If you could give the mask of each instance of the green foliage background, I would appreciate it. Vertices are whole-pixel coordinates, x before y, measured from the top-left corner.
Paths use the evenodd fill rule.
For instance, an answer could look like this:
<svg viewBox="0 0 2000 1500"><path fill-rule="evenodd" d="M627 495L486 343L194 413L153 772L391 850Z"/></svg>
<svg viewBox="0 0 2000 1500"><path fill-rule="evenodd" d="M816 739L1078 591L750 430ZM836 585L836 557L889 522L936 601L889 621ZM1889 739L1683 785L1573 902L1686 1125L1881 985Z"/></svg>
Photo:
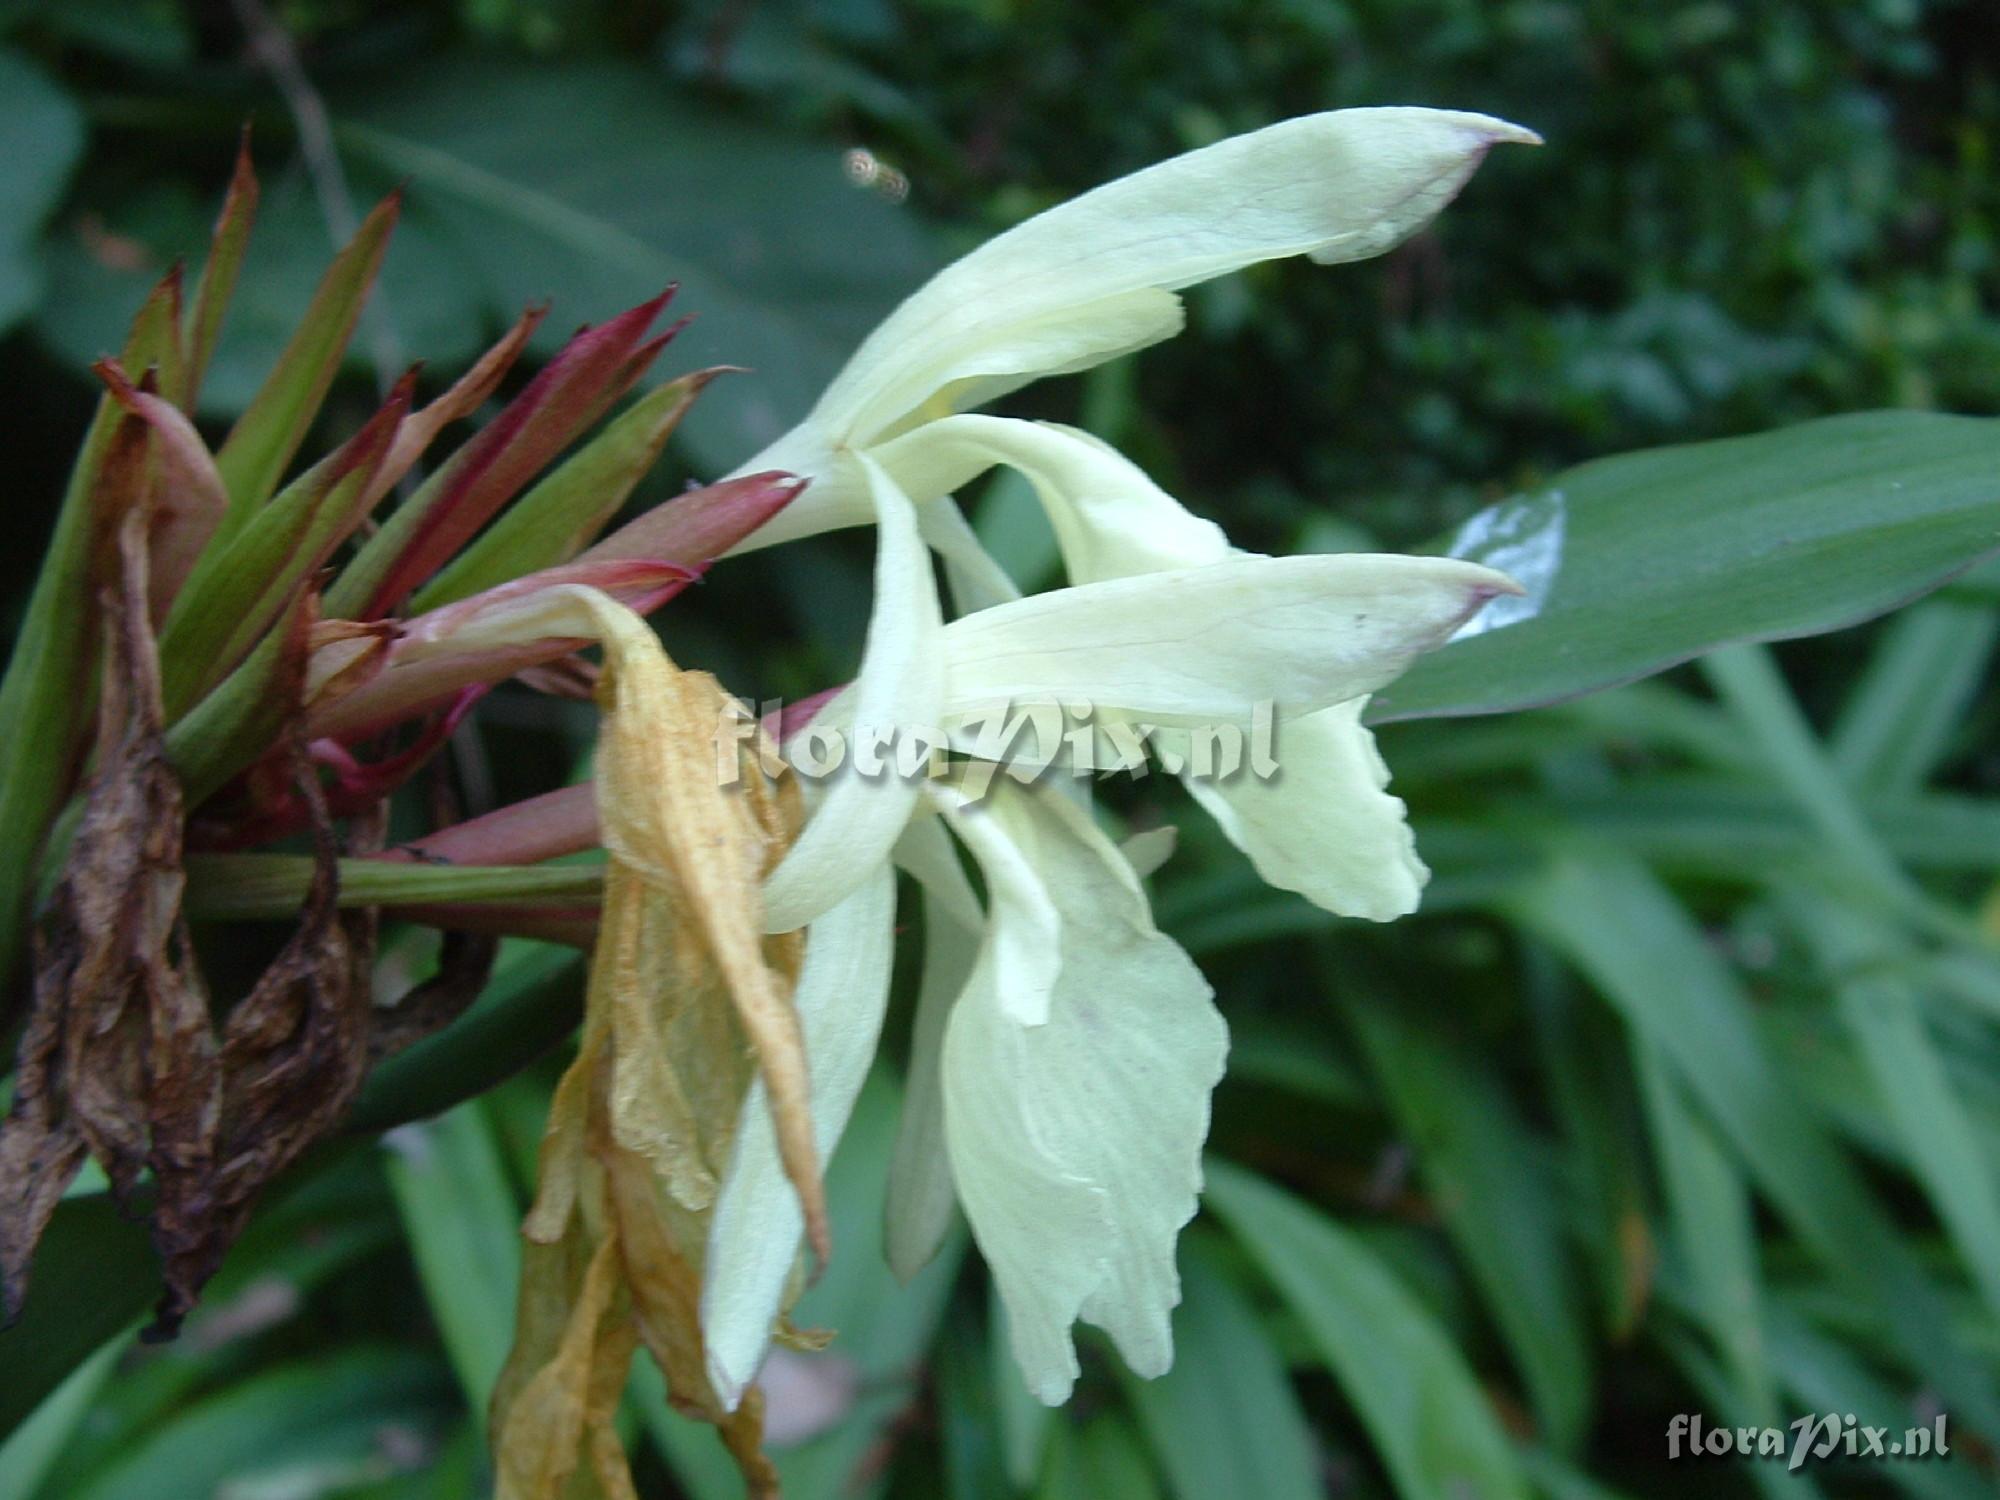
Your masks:
<svg viewBox="0 0 2000 1500"><path fill-rule="evenodd" d="M835 1420L784 1458L798 1495L1216 1495L1990 1494L2000 1419L2000 977L1990 952L2000 840L2000 698L1987 683L2000 600L1990 568L1880 625L1782 649L1734 647L1679 675L1524 716L1391 727L1382 740L1437 878L1424 916L1378 932L1272 894L1157 780L1115 794L1122 817L1185 824L1155 905L1214 981L1237 1042L1216 1112L1212 1209L1186 1237L1178 1367L1148 1386L1091 1343L1079 1400L1053 1417L1027 1405L998 1345L975 1255L897 1290L872 1249L896 1079L877 1079L834 1171L843 1252L804 1314L843 1330L819 1381ZM797 414L855 336L935 264L1041 206L1172 152L1310 108L1397 101L1489 110L1541 129L1547 149L1498 155L1434 231L1380 262L1334 270L1275 264L1194 292L1186 338L1018 403L1110 437L1244 545L1272 551L1421 543L1472 510L1587 457L1879 405L2000 413L2000 15L1980 3L1189 0L1071 5L994 1L302 0L274 6L324 93L357 197L408 179L411 205L327 436L352 430L384 369L420 354L447 375L526 300L554 297L553 336L679 279L696 323L666 365L755 364L712 391L650 493L729 467ZM517 1218L552 1072L546 1063L436 1120L357 1142L265 1216L181 1345L98 1357L0 1451L0 1496L460 1496L482 1484L477 1411L505 1348ZM263 373L331 247L290 123L230 6L159 0L6 0L0 7L0 353L14 545L0 561L8 612L17 612L94 391L84 375L167 260L198 247L246 114L270 188L238 311L204 401L223 417ZM803 693L849 669L866 605L866 539L836 538L727 567L662 621L676 652L747 692ZM1960 1438L1953 1462L1824 1468L1663 1462L1673 1412L1744 1424L1833 1409L1901 1430L1944 1409ZM483 717L497 796L563 779L590 736L588 714L502 696ZM713 1446L645 1389L631 1408L649 1494L729 1495ZM1050 567L1049 541L1004 483L978 498L979 526L1028 584ZM511 955L499 998L559 993L565 973L528 948ZM840 148L863 147L909 182L906 200L842 177ZM87 1298L90 1264L48 1277Z"/></svg>

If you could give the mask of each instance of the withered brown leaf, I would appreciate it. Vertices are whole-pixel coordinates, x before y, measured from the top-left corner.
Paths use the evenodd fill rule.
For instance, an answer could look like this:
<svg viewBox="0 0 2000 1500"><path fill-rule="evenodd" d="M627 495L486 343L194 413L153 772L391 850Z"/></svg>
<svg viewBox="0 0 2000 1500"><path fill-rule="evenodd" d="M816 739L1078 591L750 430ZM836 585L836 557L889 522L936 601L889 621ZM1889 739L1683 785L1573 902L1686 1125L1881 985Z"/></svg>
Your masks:
<svg viewBox="0 0 2000 1500"><path fill-rule="evenodd" d="M170 1265L185 1252L181 1230L191 1186L208 1173L218 1106L217 1059L206 999L180 916L182 795L165 753L157 660L147 610L144 428L116 435L105 464L100 514L110 525L107 546L97 549L100 614L105 626L96 764L64 872L35 945L34 1006L23 1042L16 1103L0 1133L0 1273L7 1316L18 1315L34 1246L86 1148L99 1156L121 1205L131 1210L142 1174L150 1167L159 1185L155 1243Z"/></svg>

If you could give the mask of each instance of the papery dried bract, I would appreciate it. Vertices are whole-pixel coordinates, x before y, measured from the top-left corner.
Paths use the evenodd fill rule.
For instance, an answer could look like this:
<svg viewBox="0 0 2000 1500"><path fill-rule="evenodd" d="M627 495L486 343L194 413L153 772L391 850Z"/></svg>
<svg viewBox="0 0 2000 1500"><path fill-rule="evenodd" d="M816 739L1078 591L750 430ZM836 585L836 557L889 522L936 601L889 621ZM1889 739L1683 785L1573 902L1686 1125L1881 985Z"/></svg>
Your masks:
<svg viewBox="0 0 2000 1500"><path fill-rule="evenodd" d="M541 1152L539 1197L527 1220L519 1334L493 1408L501 1500L555 1500L586 1474L608 1494L626 1482L609 1422L625 1360L642 1343L662 1370L676 1408L717 1426L755 1495L776 1493L776 1474L761 1453L761 1418L755 1401L727 1410L709 1383L698 1309L707 1226L755 1065L766 1078L781 1134L793 1109L805 1120L808 1152L793 1179L808 1213L825 1214L806 1110L805 1068L790 996L802 946L797 936L763 938L760 881L788 843L798 818L794 789L765 782L748 753L732 787L715 776L715 742L727 700L711 677L676 670L644 624L596 591L569 586L495 611L482 629L497 640L523 629L597 635L606 648L596 795L609 860L579 1055L558 1086Z"/></svg>

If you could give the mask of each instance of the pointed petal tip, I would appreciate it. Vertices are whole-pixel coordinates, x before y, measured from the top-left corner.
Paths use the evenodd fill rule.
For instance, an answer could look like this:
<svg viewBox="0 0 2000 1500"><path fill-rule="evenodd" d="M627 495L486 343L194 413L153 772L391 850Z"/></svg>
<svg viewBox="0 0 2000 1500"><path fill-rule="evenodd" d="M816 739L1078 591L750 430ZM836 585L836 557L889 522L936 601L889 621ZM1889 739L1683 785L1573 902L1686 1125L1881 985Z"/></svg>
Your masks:
<svg viewBox="0 0 2000 1500"><path fill-rule="evenodd" d="M1533 129L1493 117L1486 117L1486 122L1481 132L1487 145L1502 144L1515 144L1538 146L1545 144L1544 138Z"/></svg>
<svg viewBox="0 0 2000 1500"><path fill-rule="evenodd" d="M718 1403L725 1414L734 1413L740 1405L748 1382L734 1375L711 1348L706 1356L706 1371L709 1382Z"/></svg>

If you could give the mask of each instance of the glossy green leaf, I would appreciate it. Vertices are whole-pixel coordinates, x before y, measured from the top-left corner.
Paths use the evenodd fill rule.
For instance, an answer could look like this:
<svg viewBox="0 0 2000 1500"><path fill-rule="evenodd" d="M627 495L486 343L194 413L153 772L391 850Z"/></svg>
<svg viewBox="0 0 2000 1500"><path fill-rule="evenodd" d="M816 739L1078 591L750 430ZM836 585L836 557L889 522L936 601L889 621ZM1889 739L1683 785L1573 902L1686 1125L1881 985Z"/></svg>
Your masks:
<svg viewBox="0 0 2000 1500"><path fill-rule="evenodd" d="M1206 1202L1236 1236L1294 1311L1374 1441L1399 1495L1408 1500L1450 1500L1473 1494L1485 1500L1526 1500L1528 1485L1496 1413L1455 1343L1405 1285L1350 1232L1312 1207L1238 1167L1210 1158Z"/></svg>
<svg viewBox="0 0 2000 1500"><path fill-rule="evenodd" d="M704 465L716 471L743 461L801 417L861 336L934 268L926 239L908 213L847 180L838 150L692 107L677 96L684 91L652 68L609 62L511 63L496 54L443 59L333 100L338 139L356 175L408 181L413 218L463 267L458 292L468 313L510 318L526 302L559 296L559 314L542 331L546 350L580 320L600 320L678 281L677 306L699 318L674 346L685 367L749 365L756 378L720 384L694 409L684 430ZM392 303L404 300L393 280L387 288Z"/></svg>
<svg viewBox="0 0 2000 1500"><path fill-rule="evenodd" d="M1172 1316L1176 1361L1166 1374L1148 1381L1119 1366L1128 1400L1175 1500L1204 1500L1236 1492L1268 1500L1318 1500L1323 1494L1313 1436L1281 1358L1257 1313L1198 1239L1190 1237L1180 1250L1183 1300Z"/></svg>
<svg viewBox="0 0 2000 1500"><path fill-rule="evenodd" d="M1477 523L1495 543L1467 553L1527 573L1531 599L1550 573L1534 617L1468 636L1427 657L1373 701L1377 720L1494 713L1558 701L1658 672L1727 643L1813 635L1869 619L1921 595L2000 549L2000 420L1889 410L1830 418L1757 435L1622 454L1570 470Z"/></svg>

